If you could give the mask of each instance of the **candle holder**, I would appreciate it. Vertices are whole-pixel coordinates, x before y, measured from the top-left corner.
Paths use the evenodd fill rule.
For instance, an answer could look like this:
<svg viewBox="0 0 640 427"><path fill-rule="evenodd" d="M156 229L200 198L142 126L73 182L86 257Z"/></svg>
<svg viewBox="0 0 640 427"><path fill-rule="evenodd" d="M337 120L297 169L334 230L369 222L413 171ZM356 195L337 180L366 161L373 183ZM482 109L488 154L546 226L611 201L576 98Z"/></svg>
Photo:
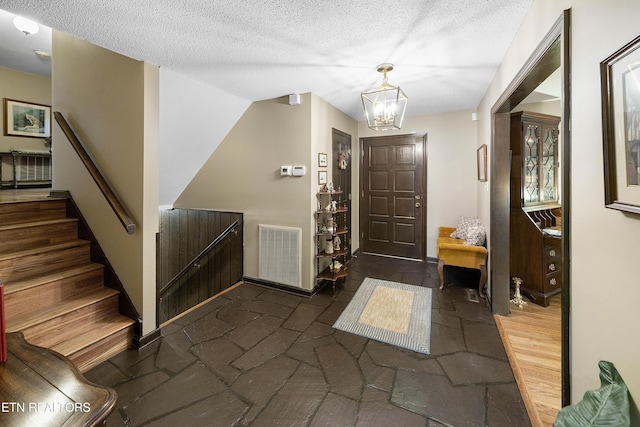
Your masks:
<svg viewBox="0 0 640 427"><path fill-rule="evenodd" d="M521 309L523 309L524 305L527 305L527 302L523 300L523 299L520 292L520 286L523 281L521 278L517 277L513 277L512 280L513 280L515 285L514 298L511 299L510 302L516 305Z"/></svg>

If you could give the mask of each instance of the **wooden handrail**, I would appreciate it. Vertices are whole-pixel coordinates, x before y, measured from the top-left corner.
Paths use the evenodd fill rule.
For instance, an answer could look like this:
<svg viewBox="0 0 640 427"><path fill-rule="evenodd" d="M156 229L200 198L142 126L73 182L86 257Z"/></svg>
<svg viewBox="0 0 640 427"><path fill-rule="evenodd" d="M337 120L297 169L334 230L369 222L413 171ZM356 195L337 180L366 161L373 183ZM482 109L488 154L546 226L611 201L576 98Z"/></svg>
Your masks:
<svg viewBox="0 0 640 427"><path fill-rule="evenodd" d="M128 234L132 234L136 231L136 226L127 211L114 192L81 143L61 113L56 111L54 115L55 118L97 185L105 198L124 227Z"/></svg>
<svg viewBox="0 0 640 427"><path fill-rule="evenodd" d="M158 293L160 297L165 294L168 289L172 286L185 274L216 246L232 232L237 228L239 224L239 220L236 220L204 248L197 256L169 281L166 285L162 287Z"/></svg>

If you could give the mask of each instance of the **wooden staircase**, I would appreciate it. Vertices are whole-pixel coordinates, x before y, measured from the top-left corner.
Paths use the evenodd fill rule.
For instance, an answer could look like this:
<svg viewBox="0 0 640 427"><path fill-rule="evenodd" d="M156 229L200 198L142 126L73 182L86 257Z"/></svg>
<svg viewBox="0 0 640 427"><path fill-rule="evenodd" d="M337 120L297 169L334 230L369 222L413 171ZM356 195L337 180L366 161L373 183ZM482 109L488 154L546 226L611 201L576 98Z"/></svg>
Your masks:
<svg viewBox="0 0 640 427"><path fill-rule="evenodd" d="M80 371L84 372L131 346L135 321L118 313L118 291L104 286L104 266L90 261L90 241L78 239L78 219L66 218L66 199L49 198L41 200L8 202L0 203L0 276L5 288L5 316L7 332L21 331L29 343L54 350L69 358Z"/></svg>

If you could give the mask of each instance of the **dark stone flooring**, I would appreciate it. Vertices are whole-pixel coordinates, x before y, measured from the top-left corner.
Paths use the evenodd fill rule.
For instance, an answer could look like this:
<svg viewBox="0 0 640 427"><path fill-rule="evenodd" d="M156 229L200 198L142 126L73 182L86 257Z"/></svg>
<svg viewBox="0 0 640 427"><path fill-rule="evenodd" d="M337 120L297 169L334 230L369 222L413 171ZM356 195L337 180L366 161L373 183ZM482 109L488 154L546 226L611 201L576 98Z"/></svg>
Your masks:
<svg viewBox="0 0 640 427"><path fill-rule="evenodd" d="M96 383L115 388L119 396L117 407L106 422L108 426L378 426L530 426L528 418L491 313L485 301L469 302L466 297L468 288L475 288L478 278L474 270L445 269L447 287L439 292L436 265L361 255L349 263L349 277L334 295L330 286L310 299L245 283L163 328L161 339L139 351L128 350L86 373L86 377ZM365 276L433 288L431 355L427 356L333 329L332 325L346 306Z"/></svg>

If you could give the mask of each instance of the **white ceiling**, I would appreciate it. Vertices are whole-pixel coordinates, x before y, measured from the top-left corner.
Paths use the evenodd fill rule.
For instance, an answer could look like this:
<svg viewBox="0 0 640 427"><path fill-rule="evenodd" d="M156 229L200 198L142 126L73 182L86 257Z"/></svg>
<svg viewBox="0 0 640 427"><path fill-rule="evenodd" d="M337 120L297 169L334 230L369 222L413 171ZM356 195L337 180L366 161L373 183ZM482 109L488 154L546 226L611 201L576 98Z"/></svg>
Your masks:
<svg viewBox="0 0 640 427"><path fill-rule="evenodd" d="M378 64L391 61L396 67L389 75L389 83L399 85L409 98L407 116L476 108L533 0L401 0L396 2L376 0L179 0L67 0L55 3L38 0L0 0L0 9L30 18L40 23L136 59L156 64L251 101L273 98L292 93L312 92L356 119L363 120L360 93L380 84L382 76L375 70ZM40 73L50 68L49 61L37 58L32 51L37 49L50 50L50 30L44 29L37 35L25 36L11 25L11 15L0 13L0 65Z"/></svg>

